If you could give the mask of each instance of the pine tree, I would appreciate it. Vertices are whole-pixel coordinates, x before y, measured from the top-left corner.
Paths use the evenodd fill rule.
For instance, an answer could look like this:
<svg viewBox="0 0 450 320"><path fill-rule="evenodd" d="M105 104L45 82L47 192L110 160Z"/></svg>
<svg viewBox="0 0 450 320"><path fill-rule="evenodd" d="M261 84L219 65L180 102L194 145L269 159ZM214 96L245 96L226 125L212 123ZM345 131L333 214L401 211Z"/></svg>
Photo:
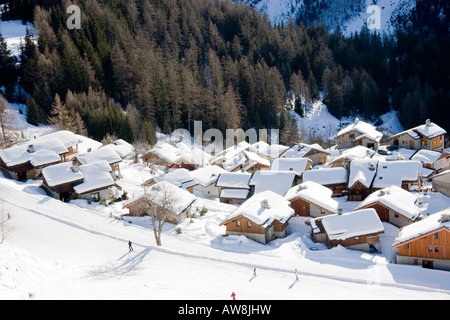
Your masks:
<svg viewBox="0 0 450 320"><path fill-rule="evenodd" d="M65 130L74 131L74 127L73 120L69 112L61 101L60 96L56 94L52 105L52 109L49 117L48 122L54 126L59 130Z"/></svg>
<svg viewBox="0 0 450 320"><path fill-rule="evenodd" d="M37 126L39 125L39 108L36 102L33 98L29 97L27 100L27 105L26 103L27 111L26 115L27 119L27 122L32 125Z"/></svg>

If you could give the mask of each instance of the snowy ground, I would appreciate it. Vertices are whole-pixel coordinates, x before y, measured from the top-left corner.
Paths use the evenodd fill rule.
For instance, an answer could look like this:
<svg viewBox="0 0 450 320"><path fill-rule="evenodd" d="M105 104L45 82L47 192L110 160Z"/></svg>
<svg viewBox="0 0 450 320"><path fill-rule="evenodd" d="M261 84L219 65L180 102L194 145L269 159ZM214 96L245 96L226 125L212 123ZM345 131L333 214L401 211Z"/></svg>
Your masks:
<svg viewBox="0 0 450 320"><path fill-rule="evenodd" d="M240 299L450 299L450 279L448 272L390 263L393 253L389 248L398 229L386 223L383 238L384 254L371 254L339 248L328 249L311 241L308 226L304 224L304 218L294 218L291 222L292 234L286 238L276 240L266 246L242 237L222 237L223 230L218 223L234 210L234 206L222 204L216 200L200 198L195 206L208 208L206 215L182 222L179 226L183 233L177 234L173 225L167 225L164 231L162 248L155 246L152 230L144 224L129 223L112 218L111 214L120 210L120 203L105 207L80 202L66 204L49 197L38 187L39 181L22 183L0 177L0 188L4 211L12 214L8 225L13 228L0 248L0 299L178 299L228 299L233 290ZM448 198L433 193L429 200L439 207L448 203ZM134 165L123 169L124 179L133 179ZM345 210L350 210L358 204L340 200ZM133 241L134 252L128 252L127 240ZM294 268L300 271L300 281L295 281ZM257 278L252 276L256 266Z"/></svg>

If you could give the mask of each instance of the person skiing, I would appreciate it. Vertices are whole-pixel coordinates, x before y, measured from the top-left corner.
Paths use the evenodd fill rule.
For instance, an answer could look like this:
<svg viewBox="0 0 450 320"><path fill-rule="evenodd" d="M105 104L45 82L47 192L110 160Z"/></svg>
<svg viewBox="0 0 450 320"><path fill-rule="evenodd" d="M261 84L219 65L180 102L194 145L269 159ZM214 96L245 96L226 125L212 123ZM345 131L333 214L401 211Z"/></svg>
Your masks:
<svg viewBox="0 0 450 320"><path fill-rule="evenodd" d="M256 268L254 268L254 277L256 277Z"/></svg>
<svg viewBox="0 0 450 320"><path fill-rule="evenodd" d="M129 252L130 251L134 251L132 246L132 242L130 241L128 241Z"/></svg>
<svg viewBox="0 0 450 320"><path fill-rule="evenodd" d="M234 301L236 296L235 292L232 292L231 296Z"/></svg>
<svg viewBox="0 0 450 320"><path fill-rule="evenodd" d="M296 281L300 280L298 278L298 272L296 268L295 271Z"/></svg>

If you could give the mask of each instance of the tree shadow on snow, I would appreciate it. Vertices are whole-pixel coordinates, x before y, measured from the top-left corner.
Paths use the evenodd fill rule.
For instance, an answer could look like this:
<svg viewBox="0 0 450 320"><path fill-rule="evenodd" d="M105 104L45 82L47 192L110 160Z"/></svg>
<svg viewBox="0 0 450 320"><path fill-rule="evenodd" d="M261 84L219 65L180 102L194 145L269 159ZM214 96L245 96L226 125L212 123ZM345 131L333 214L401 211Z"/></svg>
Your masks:
<svg viewBox="0 0 450 320"><path fill-rule="evenodd" d="M151 250L150 248L146 248L141 251L130 251L124 254L111 264L103 266L96 270L89 272L92 276L104 278L113 278L118 277L125 276L132 272L139 270L139 266L143 261L147 255Z"/></svg>

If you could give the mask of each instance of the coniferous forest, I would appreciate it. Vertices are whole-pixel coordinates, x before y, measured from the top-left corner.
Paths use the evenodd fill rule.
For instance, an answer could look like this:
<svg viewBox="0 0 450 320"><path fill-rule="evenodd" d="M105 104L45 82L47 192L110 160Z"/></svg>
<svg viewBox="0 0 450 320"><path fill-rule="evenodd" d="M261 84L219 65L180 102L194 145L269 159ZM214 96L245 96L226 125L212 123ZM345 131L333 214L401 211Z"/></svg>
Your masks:
<svg viewBox="0 0 450 320"><path fill-rule="evenodd" d="M416 10L401 22L402 26L394 35L382 35L364 28L358 33L346 38L338 30L331 32L322 24L306 25L296 21L273 27L267 17L244 5L226 0L80 0L72 2L81 8L81 29L68 30L66 8L73 3L63 0L0 0L4 5L3 19L19 19L33 23L39 34L37 42L30 33L23 44L19 64L9 56L0 36L0 86L5 85L8 99L26 103L29 123L54 123L54 115L64 113L66 121L61 121L61 128L87 133L91 137L100 140L110 133L131 142L138 140L154 143L156 127L166 134L178 128L193 130L193 121L202 121L204 129L251 128L275 128L283 130L292 123L284 107L288 97L296 97L295 111L302 114L302 103L320 99L321 95L330 112L337 117L359 114L369 119L393 109L398 110L401 122L407 128L422 124L429 118L450 132L449 23L448 6L444 0L418 0ZM26 94L14 92L13 83L19 83ZM445 17L437 8L445 8Z"/></svg>

